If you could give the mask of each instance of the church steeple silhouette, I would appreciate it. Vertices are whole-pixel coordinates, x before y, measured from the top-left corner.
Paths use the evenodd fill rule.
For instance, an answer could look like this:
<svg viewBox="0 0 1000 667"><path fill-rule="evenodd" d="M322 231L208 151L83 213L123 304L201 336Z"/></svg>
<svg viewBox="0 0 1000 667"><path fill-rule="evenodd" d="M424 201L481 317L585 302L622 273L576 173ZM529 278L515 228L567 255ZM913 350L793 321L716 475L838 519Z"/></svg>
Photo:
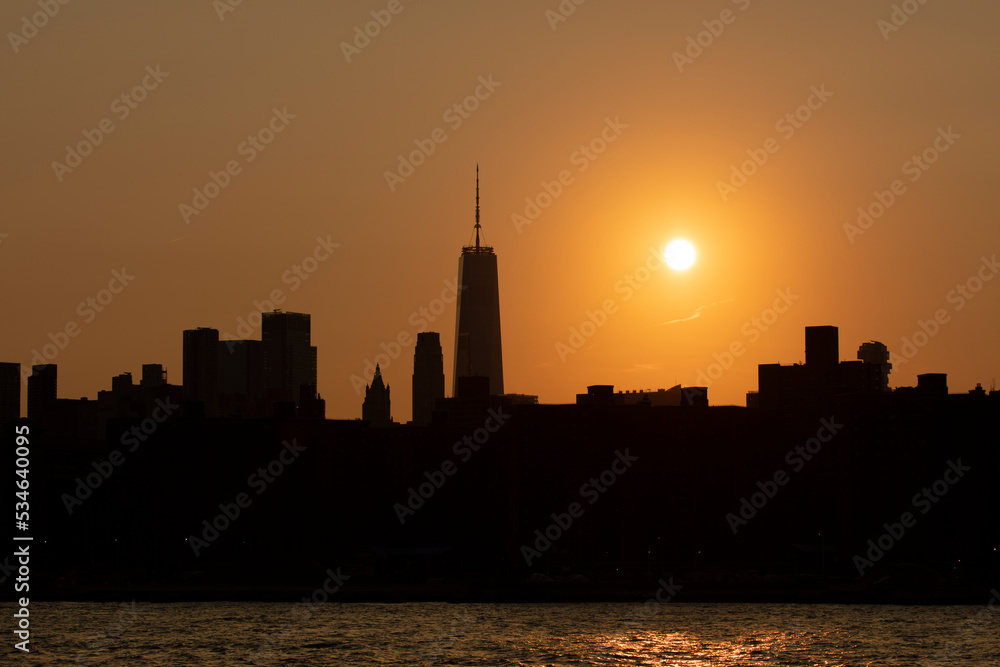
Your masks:
<svg viewBox="0 0 1000 667"><path fill-rule="evenodd" d="M362 420L373 425L387 425L391 423L391 413L390 388L384 383L379 364L377 364L371 385L366 385L366 393L362 408Z"/></svg>

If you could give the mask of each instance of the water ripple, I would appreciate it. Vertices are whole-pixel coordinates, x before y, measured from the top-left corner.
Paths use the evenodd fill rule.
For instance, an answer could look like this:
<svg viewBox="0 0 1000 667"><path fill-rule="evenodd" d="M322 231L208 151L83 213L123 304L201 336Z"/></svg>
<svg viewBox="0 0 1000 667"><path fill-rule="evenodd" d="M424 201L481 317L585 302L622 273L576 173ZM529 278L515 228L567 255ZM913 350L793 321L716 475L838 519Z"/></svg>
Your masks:
<svg viewBox="0 0 1000 667"><path fill-rule="evenodd" d="M299 606L269 603L102 604L96 603L37 603L32 606L34 665L153 666L185 665L340 666L371 665L565 667L857 667L972 666L1000 664L1000 649L997 642L1000 614L984 612L985 607L872 607L668 603L650 610L638 604L341 604L330 602L305 613Z"/></svg>

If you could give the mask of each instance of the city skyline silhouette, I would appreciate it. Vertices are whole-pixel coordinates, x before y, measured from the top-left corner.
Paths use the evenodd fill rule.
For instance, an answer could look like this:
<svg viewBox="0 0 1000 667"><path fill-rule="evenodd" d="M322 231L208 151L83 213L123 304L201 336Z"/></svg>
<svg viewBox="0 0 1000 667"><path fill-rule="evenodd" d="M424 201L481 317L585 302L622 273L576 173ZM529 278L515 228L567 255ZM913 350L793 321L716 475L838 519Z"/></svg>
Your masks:
<svg viewBox="0 0 1000 667"><path fill-rule="evenodd" d="M236 331L249 333L260 327L261 339L221 338L219 330L211 327L184 330L183 362L184 386L184 399L202 401L207 415L250 414L258 417L272 415L270 404L281 401L302 405L298 395L308 387L313 397L322 390L317 376L317 346L309 346L311 314L286 312L274 306L285 299L280 290L272 293L272 299L253 304L274 309L252 312L246 320L241 319ZM489 394L504 395L500 326L500 287L497 257L493 247L481 243L480 168L476 165L474 244L462 247L453 299L440 298L438 313L424 309L419 314L429 317L443 316L448 311L456 312L452 367L454 372L448 395L453 397L458 377L479 376L490 378ZM901 354L895 355L881 342L868 340L863 346L880 346L874 352L887 362L879 386L884 391L897 387L905 388L911 385L890 384L891 360L897 359L896 367L904 366L950 322L951 314L939 308L929 320L918 320L918 329L902 341ZM382 391L385 387L379 366L393 364L397 371L416 339L426 333L441 334L417 328L413 335L404 332L376 355L361 376L351 375L351 382L357 386L363 378L366 394L377 377ZM729 347L713 354L713 359L684 385L707 389L727 375L748 349L742 340L735 340ZM49 335L49 341L39 349L32 348L33 361L44 362L22 365L18 372L26 389L34 366L59 365L54 361L80 331L80 326L68 326L66 330ZM789 290L779 290L772 306L740 327L740 334L752 342L787 313L799 298ZM234 412L220 412L220 383L226 382L221 373L221 360L233 365L236 348L240 348L239 374L245 387L228 392L230 402L237 394L257 403L251 411L245 405ZM570 329L569 346L561 342L555 345L561 361L587 344L586 339L594 335L614 313L606 305L607 311L587 312L588 321ZM983 256L978 272L968 282L949 293L948 300L959 311L1000 271L1000 264ZM841 364L838 327L807 326L805 365L809 365L809 335L820 336L825 329L832 331L832 343L825 345L826 364ZM628 280L629 297L649 279L650 272L669 265L665 250L640 283ZM294 345L280 348L265 342L268 338L284 341L291 334L304 340L301 353ZM627 387L626 392L646 394L664 390L664 386L650 387ZM759 388L748 386L745 406L759 407L750 394L756 394ZM867 364L873 351L861 347L857 358ZM6 414L13 414L11 391L5 390ZM119 276L122 292L130 279L123 268ZM917 372L917 380L940 370ZM340 246L319 240L321 246L335 249ZM969 390L982 389L984 382L980 379ZM662 323L667 325L687 321L695 317ZM11 373L16 362L3 362ZM157 364L166 376L170 371L162 364ZM26 404L28 391L24 391L24 400L18 399L19 404ZM971 290L972 279L977 279L978 289ZM302 273L297 265L292 271L296 277ZM419 326L427 326L427 319L418 319ZM259 375L257 380L248 379L247 373ZM990 378L988 388L995 389L995 380ZM464 297L467 314L461 317ZM349 412L351 408L341 407L336 412ZM254 390L246 388L255 383L261 386ZM91 309L101 306L89 300ZM312 264L319 267L319 254ZM778 364L760 364L771 368ZM858 379L852 386L861 386ZM325 415L325 404L320 414Z"/></svg>
<svg viewBox="0 0 1000 667"><path fill-rule="evenodd" d="M291 403L298 410L321 394L317 376L317 346L310 346L311 314L292 313L278 309L253 313L245 328L253 330L254 316L261 329L261 340L220 338L220 331L208 326L183 331L183 399L200 403L202 414L212 417L241 416L256 418L275 416L277 403ZM452 398L460 377L477 376L488 379L490 395L504 395L500 327L497 257L493 247L481 243L480 174L476 166L474 244L462 247L454 297L456 325L454 343ZM746 407L762 407L760 393L765 393L764 406L791 405L794 397L810 393L810 385L829 387L828 399L836 393L883 392L913 389L891 382L892 354L882 342L870 340L859 346L856 363L841 360L838 326L806 326L805 361L786 366L759 364L760 386L746 389ZM395 362L423 336L432 335L440 346L440 331L418 331L378 353L359 408L363 420L388 424L413 421L391 419L389 392L379 366ZM40 363L20 368L16 362L4 362L3 405L7 420L19 418L21 402L30 403L28 391L13 390L10 385L15 374L27 390L35 373L57 364ZM737 340L686 385L705 392L728 372L747 348ZM920 324L911 341L904 338L904 352L896 365L908 364L907 344L915 355L949 320L938 311L934 318ZM780 291L772 309L751 320L753 336L787 312L798 297ZM72 338L68 330L51 337L42 350L32 350L37 362L56 357ZM169 371L161 364L142 364L143 384L155 365L158 384L165 384ZM947 394L947 373L918 372L918 388L935 375ZM627 388L618 394L654 395L665 391L664 387ZM446 397L442 389L434 389L432 398L422 399L426 410L433 411L435 400ZM593 333L606 322L610 312L588 322ZM582 327L570 331L580 340L592 334ZM414 352L411 374L415 385L418 363ZM132 375L128 370L112 380L112 392L116 382ZM983 268L1000 270L983 257ZM980 381L968 392L985 391ZM324 400L316 415L326 417ZM48 401L56 400L53 382ZM832 369L817 375L814 369L825 367ZM430 423L428 412L419 423ZM996 390L995 381L990 382L989 391Z"/></svg>
<svg viewBox="0 0 1000 667"><path fill-rule="evenodd" d="M71 322L80 331L58 355L64 397L94 396L115 374L162 362L175 382L183 363L176 330L216 327L223 338L259 338L240 329L280 289L283 310L312 314L317 347L338 351L319 360L318 373L331 417L356 417L369 362L403 333L414 337L420 328L442 332L445 357L453 360L454 310L421 316L455 281L454 259L472 224L473 165L483 164L483 225L501 260L505 389L536 394L545 402L571 402L581 386L597 380L635 389L689 384L735 341L748 349L712 388L715 403L742 404L760 364L787 359L805 325L837 324L844 342L882 341L895 355L943 308L951 319L907 364L893 366L895 382L914 386L918 372L948 371L955 387L988 386L1000 373L1000 357L986 334L1000 322L994 280L964 297L959 291L1000 248L989 193L981 187L997 132L985 89L964 82L992 80L993 62L974 51L992 5L976 4L951 13L924 7L896 31L878 27L892 12L855 1L841 14L728 3L735 19L716 37L718 12L694 5L670 8L639 2L622 11L580 6L564 23L527 2L463 10L460 4L400 13L359 54L342 52L378 8L285 9L297 46L268 64L245 39L271 29L273 10L245 11L134 9L92 34L74 28L83 17L67 10L7 55L11 86L22 91L44 84L47 95L11 111L10 159L4 168L9 215L0 228L0 260L6 284L19 284L4 303L17 317L0 337L0 358L25 365ZM700 258L687 272L658 271L627 299L615 286L676 237L693 241ZM557 349L610 298L620 309L582 348L562 357ZM767 330L746 324L772 306L778 289L800 298ZM481 40L438 20L451 12L497 31ZM54 171L87 137L104 137L70 172ZM190 26L193 42L182 48L156 26ZM409 382L383 363L401 404L409 405ZM779 63L757 48L763 40L804 59ZM421 75L403 68L408 53L421 53ZM499 34L524 43L523 55L509 52ZM24 12L12 6L6 24L20 27ZM95 47L100 36L114 46L114 59ZM51 55L65 51L82 55L56 65ZM415 42L441 44L444 51L423 51ZM132 43L126 34L145 34L145 44Z"/></svg>
<svg viewBox="0 0 1000 667"><path fill-rule="evenodd" d="M12 603L6 654L62 664L522 664L779 664L994 665L1000 582L1000 388L1000 228L992 178L1000 145L998 3L903 0L534 1L386 0L287 3L10 0L0 7L5 92L0 230L0 444L10 463L11 540L0 556L0 579Z"/></svg>

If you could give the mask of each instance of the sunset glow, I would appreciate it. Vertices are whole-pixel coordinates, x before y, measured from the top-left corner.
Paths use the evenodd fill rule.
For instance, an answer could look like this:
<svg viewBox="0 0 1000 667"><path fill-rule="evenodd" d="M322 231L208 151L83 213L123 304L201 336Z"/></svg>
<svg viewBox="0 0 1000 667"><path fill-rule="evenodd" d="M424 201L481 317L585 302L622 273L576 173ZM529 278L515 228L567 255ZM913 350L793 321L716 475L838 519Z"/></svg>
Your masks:
<svg viewBox="0 0 1000 667"><path fill-rule="evenodd" d="M747 349L711 388L712 404L744 404L761 362L795 362L805 325L838 324L845 359L869 339L884 341L894 355L920 350L893 368L892 384L914 384L919 373L941 370L962 390L1000 376L1000 353L987 335L1000 321L996 280L957 312L945 298L1000 248L989 177L1000 132L995 121L997 60L976 44L992 44L989 3L926 6L903 27L884 34L876 23L892 10L856 0L830 7L748 2L722 3L735 19L718 34L719 8L646 2L579 5L568 17L531 2L410 4L381 29L371 15L386 3L241 4L219 18L211 2L176 6L112 2L97 24L83 5L70 4L3 63L6 86L22 102L8 109L0 258L8 312L17 314L0 341L5 361L59 364L59 396L77 398L110 388L111 377L152 362L165 364L171 382L181 382L181 330L200 326L218 328L221 338L260 338L259 312L270 307L311 314L320 388L331 418L356 418L378 354L401 421L408 418L415 334L438 330L448 365L454 358L455 305L426 312L455 279L458 256L473 232L476 163L481 165L482 235L497 252L506 391L537 394L543 402L569 402L597 378L625 389L691 384L734 341ZM615 292L616 284L685 232L685 221L697 221L697 262L686 271L664 266L573 356L562 361L555 346ZM745 339L740 329L787 289L800 300L759 338ZM123 266L136 280L99 311L87 305ZM942 307L954 316L926 346L906 345ZM5 5L1 23L14 31L36 4ZM81 329L63 348L53 342L71 321ZM683 326L659 327L715 302ZM261 39L286 45L264 55ZM49 344L59 353L36 357Z"/></svg>
<svg viewBox="0 0 1000 667"><path fill-rule="evenodd" d="M667 264L670 268L679 271L684 271L690 268L695 262L697 254L693 245L689 241L679 239L671 242L666 248L664 252L664 257Z"/></svg>

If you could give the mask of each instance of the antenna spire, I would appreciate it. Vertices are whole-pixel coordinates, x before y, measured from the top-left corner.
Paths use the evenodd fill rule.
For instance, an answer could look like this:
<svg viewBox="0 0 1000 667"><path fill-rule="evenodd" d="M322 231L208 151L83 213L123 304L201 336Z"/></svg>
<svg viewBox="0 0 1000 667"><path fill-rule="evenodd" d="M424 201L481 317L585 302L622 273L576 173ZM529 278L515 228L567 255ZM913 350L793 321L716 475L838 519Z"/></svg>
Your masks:
<svg viewBox="0 0 1000 667"><path fill-rule="evenodd" d="M479 231L481 227L480 222L480 205L479 182L479 166L477 162L476 194L476 223L475 227L476 231L476 242L475 246L477 250L480 248L480 244Z"/></svg>

